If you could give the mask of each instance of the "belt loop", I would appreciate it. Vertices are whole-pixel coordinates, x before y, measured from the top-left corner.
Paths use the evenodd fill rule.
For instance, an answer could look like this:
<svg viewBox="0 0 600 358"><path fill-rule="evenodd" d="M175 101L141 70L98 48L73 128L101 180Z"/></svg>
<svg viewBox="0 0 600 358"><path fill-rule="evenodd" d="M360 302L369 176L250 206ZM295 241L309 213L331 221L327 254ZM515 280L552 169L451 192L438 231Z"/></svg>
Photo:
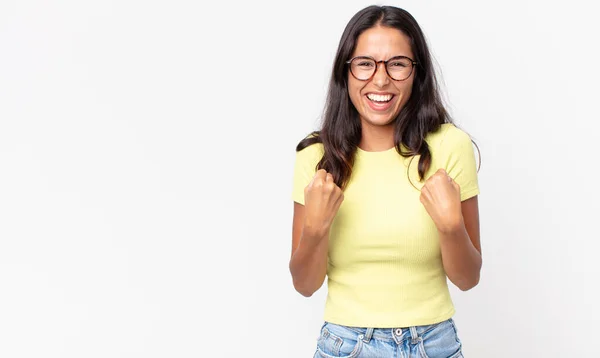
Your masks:
<svg viewBox="0 0 600 358"><path fill-rule="evenodd" d="M374 329L375 328L368 328L367 327L366 334L363 339L364 344L365 343L369 343L373 335Z"/></svg>
<svg viewBox="0 0 600 358"><path fill-rule="evenodd" d="M412 344L416 344L419 343L421 339L423 338L419 337L417 330L415 326L411 326L410 328L409 326L411 336L411 340Z"/></svg>

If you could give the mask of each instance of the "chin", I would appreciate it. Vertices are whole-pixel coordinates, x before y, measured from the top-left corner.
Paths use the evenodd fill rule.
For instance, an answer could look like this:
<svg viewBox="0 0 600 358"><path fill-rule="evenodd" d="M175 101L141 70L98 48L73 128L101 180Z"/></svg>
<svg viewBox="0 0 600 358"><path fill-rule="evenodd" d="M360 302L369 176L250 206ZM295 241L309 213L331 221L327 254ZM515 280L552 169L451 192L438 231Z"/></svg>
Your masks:
<svg viewBox="0 0 600 358"><path fill-rule="evenodd" d="M364 117L369 124L376 126L384 126L391 125L394 121L396 119L397 115L395 115L391 117L389 116L366 116Z"/></svg>

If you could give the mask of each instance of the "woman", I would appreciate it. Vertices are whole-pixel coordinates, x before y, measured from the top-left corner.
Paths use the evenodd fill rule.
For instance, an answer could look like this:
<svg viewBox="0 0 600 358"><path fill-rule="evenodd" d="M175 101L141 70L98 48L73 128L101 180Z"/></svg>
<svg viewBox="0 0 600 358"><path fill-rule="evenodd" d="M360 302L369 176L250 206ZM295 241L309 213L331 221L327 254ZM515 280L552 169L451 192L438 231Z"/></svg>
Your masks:
<svg viewBox="0 0 600 358"><path fill-rule="evenodd" d="M314 357L462 357L461 346L452 317L455 312L448 289L446 277L464 292L478 284L482 262L479 233L477 168L470 136L453 125L441 101L429 51L421 29L413 17L405 10L387 6L370 6L357 13L348 24L342 36L334 63L322 128L301 141L297 147L293 191L294 209L292 251L290 267L295 289L307 298L319 289L328 276L328 293L325 310L325 320Z"/></svg>

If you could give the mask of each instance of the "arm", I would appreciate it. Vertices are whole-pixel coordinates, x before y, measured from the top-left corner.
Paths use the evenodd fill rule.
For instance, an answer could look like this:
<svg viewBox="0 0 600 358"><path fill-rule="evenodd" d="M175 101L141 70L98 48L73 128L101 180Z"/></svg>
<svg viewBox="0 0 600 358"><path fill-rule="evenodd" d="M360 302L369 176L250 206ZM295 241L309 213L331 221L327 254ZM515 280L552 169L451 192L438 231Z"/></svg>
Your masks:
<svg viewBox="0 0 600 358"><path fill-rule="evenodd" d="M289 267L293 280L294 288L305 297L309 297L321 287L325 279L327 266L328 242L328 238L329 234L325 232L320 233L304 227L305 215L305 206L294 201L293 231L292 236L292 252Z"/></svg>
<svg viewBox="0 0 600 358"><path fill-rule="evenodd" d="M478 204L478 198L476 196L461 202L461 208L462 216L461 220L457 220L456 224L442 230L438 229L442 254L443 266L450 281L463 291L469 290L477 285L479 281L482 264L482 259L480 241L480 234Z"/></svg>
<svg viewBox="0 0 600 358"><path fill-rule="evenodd" d="M343 192L334 182L333 175L320 168L315 175L312 180L304 189L304 205L294 202L294 209L292 244L292 254L289 265L295 289L305 297L309 297L322 286L326 275L327 266L329 233L332 222L343 200Z"/></svg>

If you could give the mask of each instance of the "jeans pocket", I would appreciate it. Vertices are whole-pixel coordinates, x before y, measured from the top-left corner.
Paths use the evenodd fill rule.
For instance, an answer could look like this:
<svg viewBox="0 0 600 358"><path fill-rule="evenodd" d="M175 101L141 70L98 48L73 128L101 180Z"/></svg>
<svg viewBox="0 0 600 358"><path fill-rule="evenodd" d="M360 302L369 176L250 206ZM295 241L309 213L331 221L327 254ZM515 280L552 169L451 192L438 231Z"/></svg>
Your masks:
<svg viewBox="0 0 600 358"><path fill-rule="evenodd" d="M433 326L433 328L422 335L419 345L419 348L422 358L457 358L462 357L462 344L458 336L456 328L452 319L448 320Z"/></svg>
<svg viewBox="0 0 600 358"><path fill-rule="evenodd" d="M348 329L342 326L326 323L321 330L321 334L317 343L317 352L316 357L331 358L355 358L360 354L363 344L363 335Z"/></svg>

